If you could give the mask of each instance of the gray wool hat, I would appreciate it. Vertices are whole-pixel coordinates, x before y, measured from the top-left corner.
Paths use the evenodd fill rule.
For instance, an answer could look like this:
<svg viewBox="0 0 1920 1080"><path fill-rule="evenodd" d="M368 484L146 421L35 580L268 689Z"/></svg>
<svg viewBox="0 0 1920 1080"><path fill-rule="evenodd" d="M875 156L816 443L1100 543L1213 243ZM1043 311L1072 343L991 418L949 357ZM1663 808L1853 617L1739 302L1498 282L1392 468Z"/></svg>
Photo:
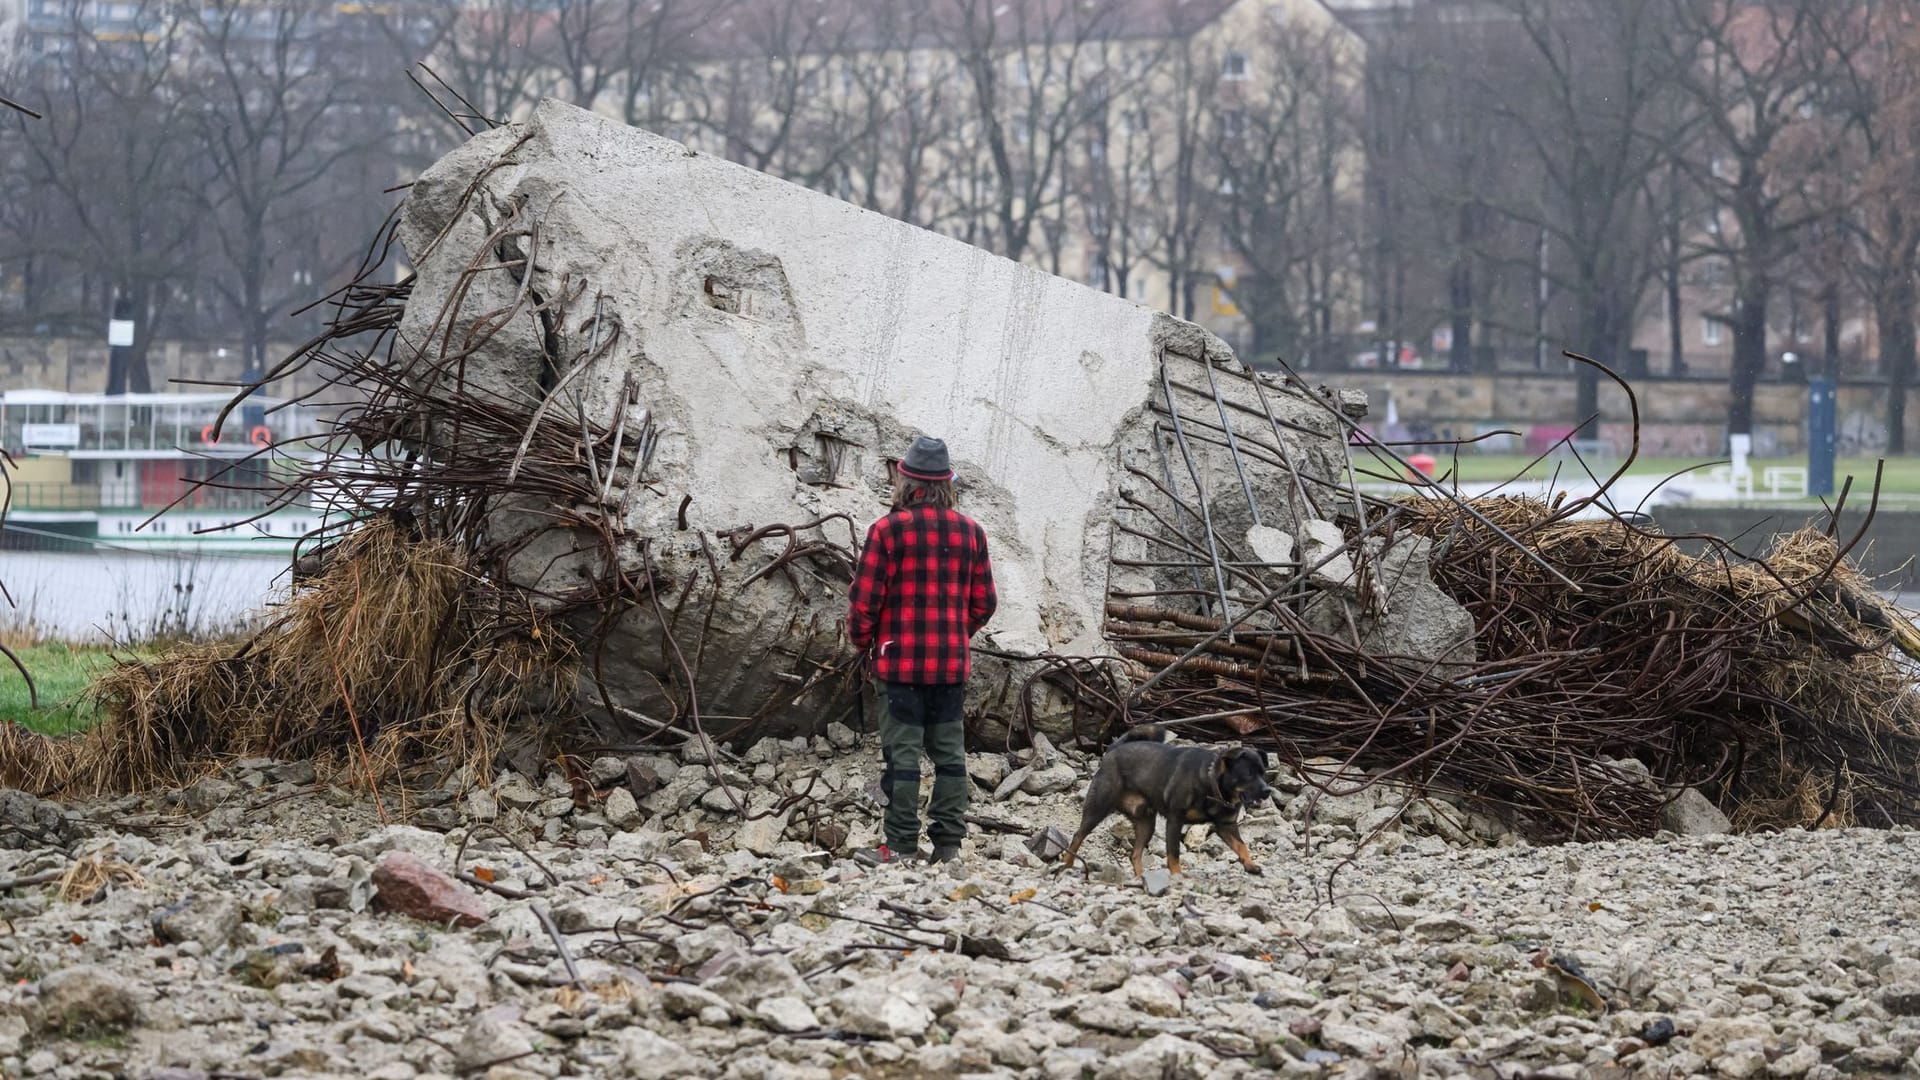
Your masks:
<svg viewBox="0 0 1920 1080"><path fill-rule="evenodd" d="M951 481L954 477L946 445L943 440L922 435L914 441L903 460L897 466L900 474L910 479L926 481Z"/></svg>

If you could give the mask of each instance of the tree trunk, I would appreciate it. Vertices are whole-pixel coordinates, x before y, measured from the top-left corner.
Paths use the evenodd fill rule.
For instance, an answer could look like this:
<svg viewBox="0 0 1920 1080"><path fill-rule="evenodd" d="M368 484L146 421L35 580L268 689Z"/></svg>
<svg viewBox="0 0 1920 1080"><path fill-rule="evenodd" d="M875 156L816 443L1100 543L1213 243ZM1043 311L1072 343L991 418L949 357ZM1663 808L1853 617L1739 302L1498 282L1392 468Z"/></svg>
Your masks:
<svg viewBox="0 0 1920 1080"><path fill-rule="evenodd" d="M1474 293L1473 284L1472 250L1476 239L1474 212L1472 203L1463 203L1456 213L1454 259L1449 274L1450 351L1449 364L1451 371L1464 373L1472 370L1473 345L1472 326Z"/></svg>
<svg viewBox="0 0 1920 1080"><path fill-rule="evenodd" d="M269 316L265 292L266 240L264 223L257 217L249 222L244 260L244 278L241 292L243 301L242 322L242 361L249 369L264 370Z"/></svg>
<svg viewBox="0 0 1920 1080"><path fill-rule="evenodd" d="M1578 364L1576 373L1577 387L1575 413L1575 422L1578 426L1575 437L1581 439L1597 438L1600 419L1598 415L1598 394L1600 374L1596 368L1586 364Z"/></svg>
<svg viewBox="0 0 1920 1080"><path fill-rule="evenodd" d="M1449 276L1450 322L1451 341L1449 362L1451 370L1464 373L1472 370L1473 347L1472 330L1473 277L1470 259L1462 254L1456 260Z"/></svg>
<svg viewBox="0 0 1920 1080"><path fill-rule="evenodd" d="M152 393L152 382L148 355L155 335L161 304L150 281L136 284L130 291L132 316L136 320L134 343L126 352L124 374L127 390L132 393Z"/></svg>
<svg viewBox="0 0 1920 1080"><path fill-rule="evenodd" d="M1676 261L1670 265L1665 284L1670 355L1669 368L1670 374L1676 377L1685 377L1688 373L1688 367L1685 359L1683 309L1679 267Z"/></svg>
<svg viewBox="0 0 1920 1080"><path fill-rule="evenodd" d="M1906 400L1915 365L1916 343L1916 291L1913 277L1910 273L1894 274L1876 305L1876 315L1881 341L1883 364L1888 380L1887 412L1888 434L1887 452L1895 456L1906 452L1905 428Z"/></svg>
<svg viewBox="0 0 1920 1080"><path fill-rule="evenodd" d="M1248 321L1248 356L1252 358L1280 357L1292 359L1299 357L1303 332L1309 328L1295 313L1287 295L1285 284L1270 275L1247 273L1236 284L1233 299Z"/></svg>
<svg viewBox="0 0 1920 1080"><path fill-rule="evenodd" d="M1840 352L1841 318L1840 294L1838 282L1829 282L1822 294L1823 346L1821 373L1825 378L1836 379L1840 376Z"/></svg>
<svg viewBox="0 0 1920 1080"><path fill-rule="evenodd" d="M110 344L105 394L116 396L128 393L128 361L132 351L130 347ZM135 319L135 310L131 297L123 290L114 300L111 310L110 321L122 321Z"/></svg>
<svg viewBox="0 0 1920 1080"><path fill-rule="evenodd" d="M1752 434L1756 385L1764 369L1767 357L1766 327L1770 287L1766 281L1750 279L1739 288L1739 307L1731 319L1734 332L1734 351L1729 381L1730 393L1728 419L1728 434Z"/></svg>
<svg viewBox="0 0 1920 1080"><path fill-rule="evenodd" d="M1580 344L1588 358L1617 371L1615 341L1616 330L1611 315L1611 308L1604 300L1594 299L1581 304ZM1598 395L1601 373L1594 365L1576 362L1576 402L1573 420L1577 426L1576 437L1586 439L1597 438L1600 420Z"/></svg>
<svg viewBox="0 0 1920 1080"><path fill-rule="evenodd" d="M1667 186L1668 202L1665 215L1663 286L1665 293L1670 353L1669 370L1673 377L1684 377L1689 373L1685 356L1685 327L1683 323L1682 260L1683 237L1681 227L1683 215L1680 193L1680 163L1674 160L1669 163Z"/></svg>

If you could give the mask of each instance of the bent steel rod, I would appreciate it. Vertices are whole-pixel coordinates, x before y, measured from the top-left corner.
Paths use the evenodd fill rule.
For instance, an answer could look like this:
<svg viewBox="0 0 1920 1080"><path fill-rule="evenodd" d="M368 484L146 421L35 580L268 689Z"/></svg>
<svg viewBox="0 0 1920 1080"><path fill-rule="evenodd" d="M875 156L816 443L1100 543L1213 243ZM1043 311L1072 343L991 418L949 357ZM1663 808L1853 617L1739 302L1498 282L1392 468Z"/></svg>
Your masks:
<svg viewBox="0 0 1920 1080"><path fill-rule="evenodd" d="M1261 517L1240 453L1236 436L1230 420L1225 402L1220 392L1210 359L1203 353L1200 362L1207 374L1208 385L1217 408L1226 437L1229 452L1249 507L1252 522L1255 526L1261 524Z"/></svg>
<svg viewBox="0 0 1920 1080"><path fill-rule="evenodd" d="M1266 395L1263 382L1256 376L1251 380L1262 408L1273 432L1275 443L1292 478L1295 491L1316 518L1320 516L1319 508L1307 491L1298 466L1281 432L1279 422ZM1292 506L1296 522L1302 518L1299 505Z"/></svg>
<svg viewBox="0 0 1920 1080"><path fill-rule="evenodd" d="M1166 353L1163 348L1160 355L1160 367L1163 390L1169 409L1177 444L1190 477L1195 485L1221 606L1222 617L1231 619L1232 614L1225 583L1225 576L1218 549L1218 542L1212 522L1209 501L1185 438L1177 406L1173 399L1166 363ZM1232 623L1228 623L1226 635L1230 644L1233 640Z"/></svg>
<svg viewBox="0 0 1920 1080"><path fill-rule="evenodd" d="M1172 663L1162 668L1128 695L1129 707L1140 700L1144 694L1189 660L1199 655L1208 644L1222 637L1232 640L1231 634L1237 626L1261 611L1265 610L1276 600L1293 590L1307 588L1308 579L1316 571L1347 553L1349 544L1332 550L1311 566L1304 567L1297 578L1284 583L1268 591L1261 599L1225 621L1219 629L1214 631ZM1368 533L1378 530L1389 519L1382 517L1374 520L1366 529L1359 532L1351 543L1363 543L1368 537Z"/></svg>
<svg viewBox="0 0 1920 1080"><path fill-rule="evenodd" d="M1450 492L1429 478L1423 485L1441 493L1442 497L1475 519L1513 547L1529 560L1552 575L1574 593L1583 593L1581 586L1552 565L1536 552L1522 544L1509 533L1470 505L1470 501ZM1360 431L1358 423L1343 413L1329 401L1319 400L1319 404L1351 433ZM1374 447L1385 453L1410 474L1424 477L1401 455L1390 447L1375 443ZM1285 361L1275 358L1292 378L1298 380L1298 375ZM1242 377L1258 380L1256 376L1249 372Z"/></svg>
<svg viewBox="0 0 1920 1080"><path fill-rule="evenodd" d="M1173 477L1167 455L1156 430L1149 437L1165 484L1160 486L1149 474L1137 469L1130 470L1159 487L1166 493L1173 505L1177 527L1171 530L1178 537L1186 540L1185 521L1189 514L1182 500L1172 494ZM1203 595L1202 608L1210 607L1211 599L1204 596L1204 577L1195 569L1190 578L1197 592Z"/></svg>

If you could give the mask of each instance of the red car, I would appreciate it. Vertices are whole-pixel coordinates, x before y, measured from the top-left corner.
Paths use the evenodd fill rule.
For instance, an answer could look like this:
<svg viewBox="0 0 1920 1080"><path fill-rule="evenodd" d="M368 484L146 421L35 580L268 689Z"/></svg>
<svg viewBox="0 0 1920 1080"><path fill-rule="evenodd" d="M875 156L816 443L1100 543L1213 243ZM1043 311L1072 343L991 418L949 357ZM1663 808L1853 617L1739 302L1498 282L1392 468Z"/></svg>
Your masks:
<svg viewBox="0 0 1920 1080"><path fill-rule="evenodd" d="M1388 352L1388 346L1384 343L1352 356L1351 367L1368 369L1382 367L1381 358ZM1392 366L1404 369L1420 369L1423 365L1423 357L1409 345L1402 342L1398 350L1398 363Z"/></svg>

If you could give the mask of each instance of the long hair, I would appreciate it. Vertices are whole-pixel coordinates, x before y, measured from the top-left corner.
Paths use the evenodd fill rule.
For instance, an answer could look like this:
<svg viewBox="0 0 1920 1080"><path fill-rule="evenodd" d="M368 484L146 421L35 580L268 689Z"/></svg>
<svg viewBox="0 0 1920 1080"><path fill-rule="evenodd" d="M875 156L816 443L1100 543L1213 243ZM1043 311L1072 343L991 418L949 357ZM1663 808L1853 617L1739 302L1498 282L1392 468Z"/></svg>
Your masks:
<svg viewBox="0 0 1920 1080"><path fill-rule="evenodd" d="M896 469L892 476L892 495L891 508L896 511L919 505L926 505L942 509L951 509L956 504L952 480L928 481L906 477Z"/></svg>

